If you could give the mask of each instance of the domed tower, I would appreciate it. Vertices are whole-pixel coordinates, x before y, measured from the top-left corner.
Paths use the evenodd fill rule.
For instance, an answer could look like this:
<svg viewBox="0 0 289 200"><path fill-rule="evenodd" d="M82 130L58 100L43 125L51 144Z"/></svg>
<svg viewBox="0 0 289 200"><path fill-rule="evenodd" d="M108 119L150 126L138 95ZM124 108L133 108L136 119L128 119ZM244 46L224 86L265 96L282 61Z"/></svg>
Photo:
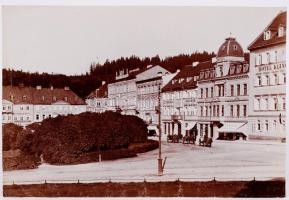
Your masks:
<svg viewBox="0 0 289 200"><path fill-rule="evenodd" d="M217 62L228 61L244 61L244 54L243 50L241 46L236 40L235 38L229 37L230 38L226 38L225 42L221 45L218 51L217 56Z"/></svg>
<svg viewBox="0 0 289 200"><path fill-rule="evenodd" d="M229 37L230 38L226 38L225 41L220 47L217 54L216 59L216 77L221 77L227 75L229 70L229 65L230 67L231 63L237 63L235 62L241 63L239 62L243 63L245 61L244 56L244 52L241 46L236 40L235 38Z"/></svg>

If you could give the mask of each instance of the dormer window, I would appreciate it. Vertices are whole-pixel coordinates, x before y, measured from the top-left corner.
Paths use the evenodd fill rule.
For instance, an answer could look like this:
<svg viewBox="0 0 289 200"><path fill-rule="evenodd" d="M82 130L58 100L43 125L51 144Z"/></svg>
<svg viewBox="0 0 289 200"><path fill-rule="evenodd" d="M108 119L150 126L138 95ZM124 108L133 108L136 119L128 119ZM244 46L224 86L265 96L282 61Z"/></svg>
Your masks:
<svg viewBox="0 0 289 200"><path fill-rule="evenodd" d="M278 29L278 37L281 37L285 35L285 28L282 26L281 25Z"/></svg>
<svg viewBox="0 0 289 200"><path fill-rule="evenodd" d="M54 95L53 97L53 101L56 101L56 97Z"/></svg>
<svg viewBox="0 0 289 200"><path fill-rule="evenodd" d="M271 37L271 31L269 30L267 31L265 31L264 34L264 40L269 40Z"/></svg>
<svg viewBox="0 0 289 200"><path fill-rule="evenodd" d="M42 101L46 100L45 99L44 95L43 97L42 95Z"/></svg>
<svg viewBox="0 0 289 200"><path fill-rule="evenodd" d="M25 95L21 98L24 100L28 99L27 98L27 96Z"/></svg>
<svg viewBox="0 0 289 200"><path fill-rule="evenodd" d="M236 50L237 50L237 45L233 45L233 49Z"/></svg>
<svg viewBox="0 0 289 200"><path fill-rule="evenodd" d="M65 96L64 99L66 101L69 99Z"/></svg>

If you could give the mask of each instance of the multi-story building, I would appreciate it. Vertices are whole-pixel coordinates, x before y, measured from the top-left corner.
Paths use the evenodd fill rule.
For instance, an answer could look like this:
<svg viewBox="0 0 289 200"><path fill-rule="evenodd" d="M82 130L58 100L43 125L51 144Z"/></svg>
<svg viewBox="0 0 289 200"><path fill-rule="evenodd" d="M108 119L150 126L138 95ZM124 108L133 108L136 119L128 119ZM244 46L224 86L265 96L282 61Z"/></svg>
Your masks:
<svg viewBox="0 0 289 200"><path fill-rule="evenodd" d="M108 94L107 89L108 91L107 85L109 85L104 82L106 81L103 81L101 86L95 90L90 93L86 98L85 101L87 105L87 111L91 112L95 112L100 113L104 112L109 109L107 108L108 104Z"/></svg>
<svg viewBox="0 0 289 200"><path fill-rule="evenodd" d="M197 82L199 78L199 73L201 69L204 69L210 66L210 62L206 62L199 64L194 62L193 65L186 66L165 86L162 90L162 116L161 116L163 127L163 133L166 135L181 135L196 134L197 130L196 128L197 118Z"/></svg>
<svg viewBox="0 0 289 200"><path fill-rule="evenodd" d="M282 138L286 138L285 120L286 122L286 44L286 12L280 12L257 38L250 44L248 48L250 51L250 92L249 115L249 123L248 130L251 138L261 137Z"/></svg>
<svg viewBox="0 0 289 200"><path fill-rule="evenodd" d="M57 88L41 88L41 86L37 86L36 88L20 86L19 87L11 86L3 86L3 108L2 113L3 123L13 123L24 126L36 122L41 122L44 118L55 117L58 115L77 114L86 111L86 105L84 101L74 93L67 87L63 89Z"/></svg>
<svg viewBox="0 0 289 200"><path fill-rule="evenodd" d="M125 70L120 71L116 75L116 80L113 82L108 84L108 109L116 111L118 110L125 114L134 115L138 114L137 107L137 87L136 82L157 77L159 73L165 74L169 74L169 71L157 65L158 66L149 66L141 69L137 68L131 71Z"/></svg>
<svg viewBox="0 0 289 200"><path fill-rule="evenodd" d="M162 74L162 72L156 76L151 78L147 77L147 79L143 78L143 80L140 80L136 82L137 90L137 116L143 119L148 125L148 130L153 132L158 133L158 129L157 126L159 123L159 114L157 111L159 107L159 104L161 100L161 90L163 87L165 85L175 76L177 72L172 74L166 70L165 74ZM156 69L159 70L159 69L161 68Z"/></svg>
<svg viewBox="0 0 289 200"><path fill-rule="evenodd" d="M198 82L198 98L197 102L198 106L198 136L202 137L202 136L206 135L215 139L218 138L223 138L236 139L241 137L245 138L247 133L246 132L248 109L249 94L248 85L249 77L248 79L249 65L245 60L245 56L242 48L235 38L229 37L225 41L219 48L216 58L212 59L211 66L203 70L201 70Z"/></svg>

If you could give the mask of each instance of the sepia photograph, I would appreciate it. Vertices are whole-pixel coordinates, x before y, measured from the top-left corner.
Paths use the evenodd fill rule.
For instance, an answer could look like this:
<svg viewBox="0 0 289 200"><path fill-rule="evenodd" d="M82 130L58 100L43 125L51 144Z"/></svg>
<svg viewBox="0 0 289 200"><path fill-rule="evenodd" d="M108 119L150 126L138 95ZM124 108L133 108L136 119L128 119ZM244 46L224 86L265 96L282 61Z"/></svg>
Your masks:
<svg viewBox="0 0 289 200"><path fill-rule="evenodd" d="M141 197L145 198L162 197L178 198L182 197L207 198L286 198L287 151L286 98L286 57L287 7L279 4L267 6L197 5L190 4L184 5L109 5L48 5L7 5L0 7L2 32L2 188L4 197L98 197Z"/></svg>

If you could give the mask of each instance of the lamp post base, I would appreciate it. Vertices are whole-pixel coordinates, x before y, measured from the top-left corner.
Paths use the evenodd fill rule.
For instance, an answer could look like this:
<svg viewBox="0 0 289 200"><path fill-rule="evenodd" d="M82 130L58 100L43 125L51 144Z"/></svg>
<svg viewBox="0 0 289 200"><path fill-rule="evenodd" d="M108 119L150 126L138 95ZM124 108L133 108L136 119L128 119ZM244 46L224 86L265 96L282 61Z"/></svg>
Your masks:
<svg viewBox="0 0 289 200"><path fill-rule="evenodd" d="M159 158L158 161L158 176L162 176L163 174L163 169L162 162L162 158Z"/></svg>

